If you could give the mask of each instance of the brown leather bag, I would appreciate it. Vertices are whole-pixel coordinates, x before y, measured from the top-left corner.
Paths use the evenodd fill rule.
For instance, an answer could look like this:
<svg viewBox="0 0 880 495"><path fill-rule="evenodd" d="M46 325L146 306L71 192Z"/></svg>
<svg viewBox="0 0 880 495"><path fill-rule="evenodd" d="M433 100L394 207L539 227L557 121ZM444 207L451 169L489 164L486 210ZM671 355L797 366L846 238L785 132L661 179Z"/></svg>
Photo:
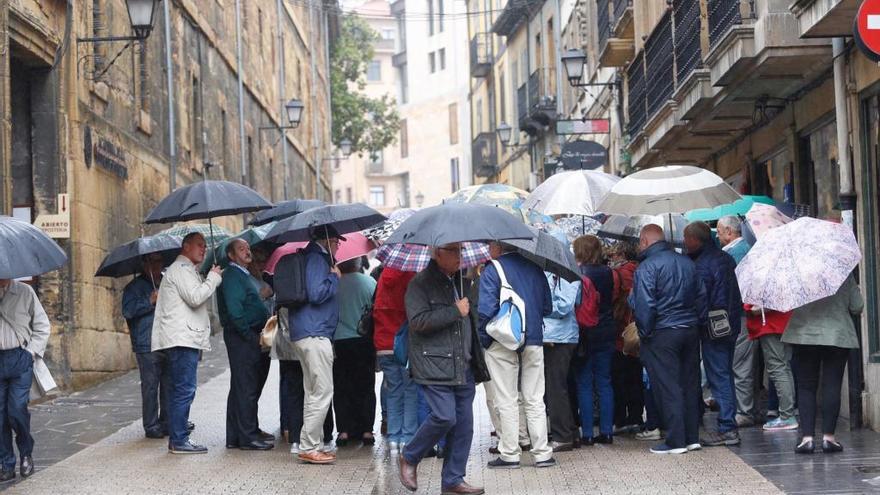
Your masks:
<svg viewBox="0 0 880 495"><path fill-rule="evenodd" d="M260 344L263 349L267 349L271 348L275 338L278 327L278 316L274 314L266 323L264 327L261 331L260 340Z"/></svg>
<svg viewBox="0 0 880 495"><path fill-rule="evenodd" d="M640 337L635 322L633 322L626 326L622 334L623 344L623 348L622 350L624 354L629 356L638 357L640 348Z"/></svg>

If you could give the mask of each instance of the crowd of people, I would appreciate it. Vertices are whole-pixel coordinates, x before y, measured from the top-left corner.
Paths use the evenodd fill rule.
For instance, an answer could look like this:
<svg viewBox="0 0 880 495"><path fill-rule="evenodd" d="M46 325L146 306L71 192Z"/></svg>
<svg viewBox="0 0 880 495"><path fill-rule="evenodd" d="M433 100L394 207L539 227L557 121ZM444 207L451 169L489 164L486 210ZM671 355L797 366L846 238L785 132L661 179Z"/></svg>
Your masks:
<svg viewBox="0 0 880 495"><path fill-rule="evenodd" d="M693 222L685 228L683 250L668 243L661 227L647 224L641 231L638 245L622 241L609 245L592 235L580 236L570 244L582 278L575 282L543 270L508 243L492 242L489 263L462 271L462 244L454 243L432 248L429 266L417 274L379 265L369 275L366 257L335 263L341 235L331 228L316 229L301 254L305 300L299 304L276 305L274 287L279 281L264 276L267 255L237 237L226 244L227 268L212 267L204 277L198 272L208 249L201 233L186 235L179 256L167 267L158 253L143 257L143 272L125 287L122 303L141 377L145 437L168 438L168 450L175 454L205 453L207 448L192 441L189 413L196 391L199 354L210 349L210 302L215 297L231 373L226 412L226 449L268 450L284 440L301 463L334 464L338 447L374 443L377 408L381 410L382 437L397 458L401 483L410 491L418 488L418 466L425 457L443 457L442 492L473 495L484 491L464 481L473 434L475 386L482 383L497 442L489 469L520 469L524 451L537 469L556 465L554 453L601 444L611 445L619 434L653 442L651 453L680 454L706 447L739 445L739 429L762 421L765 432L800 429L796 453L839 452L844 448L834 437L840 405L840 389L849 351L859 347L852 316L862 311L863 300L851 276L835 294L787 313L742 304L735 269L748 251L737 216L719 220L716 239L707 223ZM0 429L0 479L14 479L15 459L11 444L13 430L22 458L21 475L33 473L26 390L15 378L45 347L47 319L33 291L19 281L0 280L0 382L9 395ZM518 349L503 345L487 331L510 290L522 301L524 337ZM273 359L279 360L280 439L261 428L257 408ZM710 408L718 411L716 422L700 435L701 419ZM769 386L766 414L758 393L766 370ZM817 403L821 403L821 444L816 434ZM382 371L381 394L375 395L376 372ZM568 246L565 233L550 233Z"/></svg>

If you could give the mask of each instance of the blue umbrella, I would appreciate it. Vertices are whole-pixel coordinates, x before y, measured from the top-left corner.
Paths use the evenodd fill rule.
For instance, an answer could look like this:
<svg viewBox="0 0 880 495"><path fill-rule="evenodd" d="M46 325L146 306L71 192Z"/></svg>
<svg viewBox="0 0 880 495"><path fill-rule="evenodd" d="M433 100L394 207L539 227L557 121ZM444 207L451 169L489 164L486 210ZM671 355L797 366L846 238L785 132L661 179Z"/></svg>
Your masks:
<svg viewBox="0 0 880 495"><path fill-rule="evenodd" d="M58 269L67 262L67 256L54 240L48 237L44 232L30 224L8 216L0 216L0 279L12 279L35 276Z"/></svg>
<svg viewBox="0 0 880 495"><path fill-rule="evenodd" d="M182 237L171 235L160 234L139 238L114 248L105 258L95 274L96 277L103 276L117 278L142 272L142 257L149 254L158 253L162 255L166 266L172 263L181 250Z"/></svg>

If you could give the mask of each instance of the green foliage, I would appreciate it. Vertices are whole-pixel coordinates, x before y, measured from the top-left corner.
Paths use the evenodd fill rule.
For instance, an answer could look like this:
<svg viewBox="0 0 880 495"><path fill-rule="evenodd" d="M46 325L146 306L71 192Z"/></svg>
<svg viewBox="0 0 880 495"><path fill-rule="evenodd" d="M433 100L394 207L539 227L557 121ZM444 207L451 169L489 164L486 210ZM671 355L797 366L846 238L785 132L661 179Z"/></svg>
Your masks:
<svg viewBox="0 0 880 495"><path fill-rule="evenodd" d="M333 141L338 144L347 137L352 143L352 152L362 156L364 152L373 155L395 142L400 128L400 119L396 109L395 99L389 95L384 95L380 98L371 98L361 93L366 85L366 70L374 55L373 44L380 36L363 20L355 16L342 17L340 34L331 54L331 109L333 117L332 133Z"/></svg>

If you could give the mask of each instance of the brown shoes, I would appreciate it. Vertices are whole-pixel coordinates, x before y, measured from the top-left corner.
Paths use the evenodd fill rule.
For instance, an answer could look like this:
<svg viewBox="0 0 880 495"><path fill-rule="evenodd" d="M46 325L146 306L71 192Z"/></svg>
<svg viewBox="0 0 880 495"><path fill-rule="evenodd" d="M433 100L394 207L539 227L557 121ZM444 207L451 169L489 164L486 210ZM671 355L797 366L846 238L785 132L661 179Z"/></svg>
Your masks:
<svg viewBox="0 0 880 495"><path fill-rule="evenodd" d="M336 455L318 451L300 453L298 456L299 461L309 464L332 464L336 462Z"/></svg>
<svg viewBox="0 0 880 495"><path fill-rule="evenodd" d="M399 468L399 477L402 485L409 491L416 491L418 487L417 482L417 466L408 463L401 453L398 458Z"/></svg>
<svg viewBox="0 0 880 495"><path fill-rule="evenodd" d="M455 487L442 488L442 495L481 495L485 493L483 488L477 487L472 486L465 482L463 482Z"/></svg>

